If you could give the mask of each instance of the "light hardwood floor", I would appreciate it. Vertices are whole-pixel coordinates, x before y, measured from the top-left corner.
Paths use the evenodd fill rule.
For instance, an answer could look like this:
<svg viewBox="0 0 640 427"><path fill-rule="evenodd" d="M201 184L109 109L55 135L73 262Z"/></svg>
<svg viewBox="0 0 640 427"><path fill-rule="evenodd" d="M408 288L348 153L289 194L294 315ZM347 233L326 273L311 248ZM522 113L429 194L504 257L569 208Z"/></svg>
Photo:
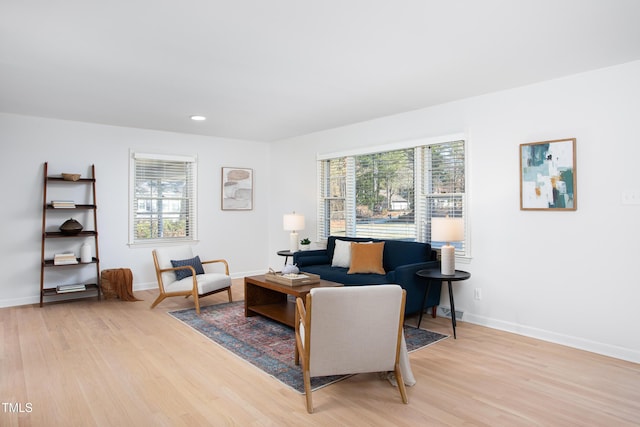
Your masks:
<svg viewBox="0 0 640 427"><path fill-rule="evenodd" d="M409 405L402 404L398 392L375 374L362 374L314 392L314 414L307 414L303 397L168 315L169 310L192 307L192 300L170 297L153 310L148 308L158 292L142 291L135 294L145 301L133 302L85 300L70 303L0 308L0 426L211 426L228 425L251 426L364 426L530 426L628 426L640 424L640 365L460 322L457 341L451 338L409 355L417 384L408 389ZM449 319L424 317L421 327L451 334ZM235 279L233 289L235 301L243 298L242 282ZM220 294L204 298L203 305L226 301Z"/></svg>

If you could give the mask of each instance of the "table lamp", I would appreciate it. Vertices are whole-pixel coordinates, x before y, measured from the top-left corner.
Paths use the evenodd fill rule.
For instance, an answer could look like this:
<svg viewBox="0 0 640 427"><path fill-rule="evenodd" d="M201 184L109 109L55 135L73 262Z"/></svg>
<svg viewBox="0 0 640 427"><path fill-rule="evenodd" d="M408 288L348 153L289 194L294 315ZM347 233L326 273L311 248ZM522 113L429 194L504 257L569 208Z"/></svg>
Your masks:
<svg viewBox="0 0 640 427"><path fill-rule="evenodd" d="M447 217L443 218L431 218L431 242L445 242L445 245L441 247L441 274L446 275L455 275L455 250L454 246L450 245L450 242L460 241L464 240L464 223L462 218L451 218Z"/></svg>
<svg viewBox="0 0 640 427"><path fill-rule="evenodd" d="M305 226L304 215L296 214L295 211L291 214L285 214L283 218L283 228L287 231L291 231L290 236L289 250L293 253L298 251L299 237L297 231L304 229Z"/></svg>

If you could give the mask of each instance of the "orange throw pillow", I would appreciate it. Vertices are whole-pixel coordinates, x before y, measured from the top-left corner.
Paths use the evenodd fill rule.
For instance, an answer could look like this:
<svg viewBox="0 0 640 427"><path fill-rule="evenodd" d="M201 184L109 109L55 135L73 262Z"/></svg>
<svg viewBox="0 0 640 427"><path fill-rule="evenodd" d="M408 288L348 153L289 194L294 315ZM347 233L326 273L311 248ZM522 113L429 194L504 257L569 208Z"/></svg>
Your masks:
<svg viewBox="0 0 640 427"><path fill-rule="evenodd" d="M347 274L365 273L386 274L383 265L383 256L384 242L375 242L370 243L351 243L351 263Z"/></svg>

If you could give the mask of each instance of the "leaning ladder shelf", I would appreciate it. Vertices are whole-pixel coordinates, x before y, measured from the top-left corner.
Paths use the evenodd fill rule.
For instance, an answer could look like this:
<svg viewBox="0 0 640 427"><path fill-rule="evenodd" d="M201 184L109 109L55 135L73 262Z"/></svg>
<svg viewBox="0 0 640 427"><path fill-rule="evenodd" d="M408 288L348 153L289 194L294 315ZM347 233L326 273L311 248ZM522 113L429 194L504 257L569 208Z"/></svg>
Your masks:
<svg viewBox="0 0 640 427"><path fill-rule="evenodd" d="M48 163L44 162L44 171L42 229L41 255L40 300L40 308L46 302L44 298L64 295L68 297L64 299L57 298L56 300L63 301L97 295L98 300L101 300L98 234L97 217L96 190L95 165L91 165L91 177L74 180L67 180L60 176L49 176ZM81 258L76 258L77 263L57 265L52 258L48 258L47 243L54 239L73 241L86 240L87 238L92 239L95 253L90 262L81 262ZM71 235L56 231L47 231L48 221L54 221L49 216L54 212L89 212L88 217L92 219L93 230L84 230ZM47 201L49 185L70 186L90 186L89 204L74 204L73 207L57 208ZM63 276L65 272L69 272L74 269L83 268L89 266L95 267L95 273L92 277L91 283L80 283L78 288L71 288L71 291L50 286L45 280L46 272L54 269ZM70 283L63 283L69 286L75 285ZM62 187L60 191L65 192Z"/></svg>

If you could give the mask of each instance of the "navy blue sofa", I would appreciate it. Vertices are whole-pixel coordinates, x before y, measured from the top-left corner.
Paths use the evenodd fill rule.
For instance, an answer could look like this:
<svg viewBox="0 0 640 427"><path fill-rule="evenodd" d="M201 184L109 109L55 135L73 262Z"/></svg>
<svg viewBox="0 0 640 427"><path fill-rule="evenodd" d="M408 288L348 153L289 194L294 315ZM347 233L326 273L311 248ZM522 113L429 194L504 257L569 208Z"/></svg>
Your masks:
<svg viewBox="0 0 640 427"><path fill-rule="evenodd" d="M301 271L320 275L322 279L341 283L348 286L391 283L398 284L406 290L406 298L405 315L418 314L421 310L431 307L433 318L440 300L441 283L432 283L423 308L421 304L427 282L423 279L419 278L414 274L419 270L427 268L439 267L436 254L431 248L430 244L409 241L329 236L326 249L294 252L293 262ZM384 242L383 259L383 266L386 274L347 274L348 268L331 267L336 239L357 242Z"/></svg>

